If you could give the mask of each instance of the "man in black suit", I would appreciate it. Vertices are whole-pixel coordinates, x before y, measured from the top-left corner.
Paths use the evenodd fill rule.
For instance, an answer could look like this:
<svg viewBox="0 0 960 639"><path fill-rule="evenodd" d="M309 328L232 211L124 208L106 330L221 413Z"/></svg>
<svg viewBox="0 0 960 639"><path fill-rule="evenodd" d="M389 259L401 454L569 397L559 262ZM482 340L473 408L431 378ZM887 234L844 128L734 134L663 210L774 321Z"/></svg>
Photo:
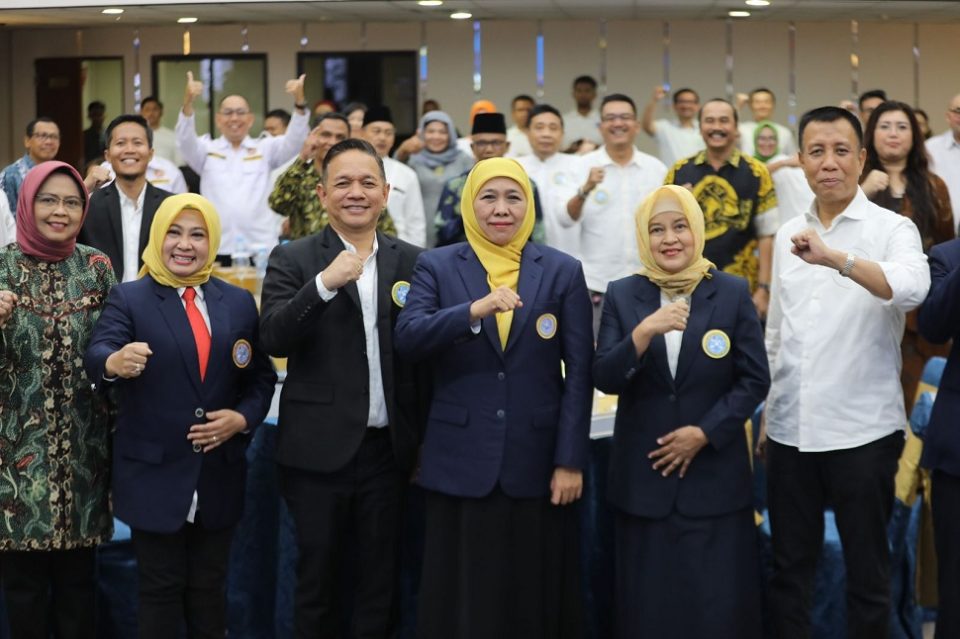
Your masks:
<svg viewBox="0 0 960 639"><path fill-rule="evenodd" d="M397 624L397 545L404 485L415 462L423 397L413 368L396 356L392 338L396 318L405 302L419 248L376 231L389 191L381 158L368 142L350 138L333 146L324 158L318 193L331 222L322 232L277 247L271 255L262 293L261 340L269 354L288 358L288 372L281 396L277 450L281 489L296 526L299 555L294 621L297 639L351 636L360 639L386 638L395 635ZM354 575L352 591L343 592L344 573ZM346 548L356 548L354 565L345 566ZM346 608L353 610L350 620L341 619Z"/></svg>
<svg viewBox="0 0 960 639"><path fill-rule="evenodd" d="M148 164L153 156L153 133L145 119L138 115L120 115L111 122L105 133L106 144L105 157L111 164L116 179L109 185L94 192L91 197L89 211L77 241L105 252L111 260L117 279L122 282L135 280L142 265L141 257L149 237L149 230L155 213L161 202L172 194L149 184L146 177Z"/></svg>

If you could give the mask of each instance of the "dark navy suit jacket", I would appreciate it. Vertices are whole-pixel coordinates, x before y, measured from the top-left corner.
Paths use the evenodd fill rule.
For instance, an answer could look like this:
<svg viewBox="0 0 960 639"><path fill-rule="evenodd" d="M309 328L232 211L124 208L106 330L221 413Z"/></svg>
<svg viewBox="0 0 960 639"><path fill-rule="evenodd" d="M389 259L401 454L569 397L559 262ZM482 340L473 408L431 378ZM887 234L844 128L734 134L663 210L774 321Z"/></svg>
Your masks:
<svg viewBox="0 0 960 639"><path fill-rule="evenodd" d="M555 249L528 243L522 252L518 290L523 306L515 310L506 349L502 349L494 316L482 320L479 335L471 330L469 306L490 293L486 272L468 243L462 243L425 252L418 260L407 302L397 322L395 342L401 353L427 361L433 374L433 393L422 451L419 483L428 489L459 497L483 497L499 485L506 495L516 498L538 498L549 494L551 477L556 466L584 469L587 462L592 392L590 369L593 347L591 306L580 263Z"/></svg>
<svg viewBox="0 0 960 639"><path fill-rule="evenodd" d="M930 252L931 287L928 296L919 311L919 332L928 340L935 343L942 343L952 338L953 345L938 390L925 436L921 465L932 470L939 470L954 476L960 476L960 384L960 238L933 247Z"/></svg>
<svg viewBox="0 0 960 639"><path fill-rule="evenodd" d="M646 352L638 359L631 334L636 325L661 307L661 289L645 277L635 275L610 283L605 297L594 368L594 379L599 390L619 395L608 482L608 496L615 507L633 515L660 519L675 511L688 516L714 516L748 507L752 502L752 478L744 425L768 392L770 380L762 330L745 280L712 270L712 278L702 280L691 297L691 313L682 340L675 380L670 374L663 335L655 336ZM676 471L664 479L647 455L659 447L655 439L687 424L701 427L709 441L693 460L683 480ZM724 332L729 338L729 353L716 359L707 355L703 342L704 335L713 328Z"/></svg>
<svg viewBox="0 0 960 639"><path fill-rule="evenodd" d="M228 408L243 414L251 431L261 423L268 412L277 379L272 364L259 342L257 306L249 292L212 277L202 288L211 326L211 349L206 375L201 383L195 339L176 288L160 285L149 276L114 287L93 333L84 361L90 380L103 380L107 357L130 342L146 342L152 352L140 377L109 382L120 395L113 452L112 498L115 515L135 529L168 534L183 527L195 490L204 528L221 529L237 523L242 513L246 467L245 451L250 435L238 434L207 453L196 453L187 437L191 425L206 423L206 412ZM253 350L246 364L234 348L239 340L246 340Z"/></svg>

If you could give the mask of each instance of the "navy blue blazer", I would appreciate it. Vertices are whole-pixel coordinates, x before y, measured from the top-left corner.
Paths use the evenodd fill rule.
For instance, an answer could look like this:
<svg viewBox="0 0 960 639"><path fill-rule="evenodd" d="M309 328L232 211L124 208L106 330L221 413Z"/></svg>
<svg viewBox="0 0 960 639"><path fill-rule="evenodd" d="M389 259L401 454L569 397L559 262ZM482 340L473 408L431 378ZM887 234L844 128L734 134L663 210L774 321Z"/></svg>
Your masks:
<svg viewBox="0 0 960 639"><path fill-rule="evenodd" d="M960 239L955 239L932 247L928 258L931 274L931 286L928 296L919 310L919 331L924 338L935 343L943 343L952 338L953 344L938 390L925 436L921 465L929 469L942 471L954 476L960 476L960 425L957 420L960 413Z"/></svg>
<svg viewBox="0 0 960 639"><path fill-rule="evenodd" d="M608 497L615 507L633 515L660 519L675 511L687 516L713 516L746 508L752 504L752 479L744 425L769 390L770 380L762 330L745 280L711 269L712 278L702 280L691 297L691 314L683 335L675 379L670 375L664 336L654 336L646 352L638 359L631 333L636 325L661 307L661 289L644 277L636 274L611 283L605 296L594 369L595 382L600 391L619 394L608 481ZM665 479L647 456L659 447L655 439L685 425L700 426L710 441L693 460L682 481L676 471ZM704 341L707 331L718 330L726 334L730 351L722 357L709 357Z"/></svg>
<svg viewBox="0 0 960 639"><path fill-rule="evenodd" d="M505 351L501 346L495 317L482 319L479 335L471 330L469 306L490 293L486 272L469 244L462 243L425 252L417 261L407 302L396 325L395 344L400 353L425 361L432 372L433 392L422 450L419 483L427 489L459 497L486 497L498 484L506 495L516 498L539 498L549 494L553 470L558 466L583 469L587 463L592 393L590 366L593 348L591 304L579 261L554 249L529 243L522 251L518 290L523 306L515 310Z"/></svg>
<svg viewBox="0 0 960 639"><path fill-rule="evenodd" d="M205 412L228 408L243 414L251 431L261 423L268 412L277 379L271 362L259 342L257 306L249 292L212 277L202 288L211 326L211 349L206 375L201 383L194 337L177 290L147 277L114 286L94 331L84 360L89 379L102 381L107 357L130 342L147 342L152 352L140 377L108 383L118 392L119 404L113 451L112 500L115 515L135 529L171 534L183 526L196 490L203 526L215 530L235 524L242 514L246 468L245 451L250 436L239 434L207 453L195 453L187 435L192 425L206 422ZM253 349L246 363L235 345L245 339Z"/></svg>

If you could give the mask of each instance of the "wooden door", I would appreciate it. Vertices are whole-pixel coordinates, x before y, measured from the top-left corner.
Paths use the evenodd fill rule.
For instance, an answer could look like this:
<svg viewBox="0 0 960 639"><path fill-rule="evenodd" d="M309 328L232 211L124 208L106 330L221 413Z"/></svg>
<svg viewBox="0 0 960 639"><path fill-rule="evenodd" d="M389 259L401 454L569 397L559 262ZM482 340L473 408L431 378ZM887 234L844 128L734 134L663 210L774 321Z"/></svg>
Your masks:
<svg viewBox="0 0 960 639"><path fill-rule="evenodd" d="M35 70L37 117L47 116L56 122L60 130L61 139L59 152L56 158L74 165L83 173L83 130L84 126L82 100L83 79L82 74L82 60L78 58L51 58L35 60Z"/></svg>

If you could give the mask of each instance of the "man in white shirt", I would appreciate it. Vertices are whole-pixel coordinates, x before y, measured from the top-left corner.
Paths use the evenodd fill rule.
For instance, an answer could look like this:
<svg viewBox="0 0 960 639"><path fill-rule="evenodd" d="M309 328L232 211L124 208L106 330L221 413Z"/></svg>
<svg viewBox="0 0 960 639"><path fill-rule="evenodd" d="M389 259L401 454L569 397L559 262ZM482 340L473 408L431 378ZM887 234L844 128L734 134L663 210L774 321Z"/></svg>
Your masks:
<svg viewBox="0 0 960 639"><path fill-rule="evenodd" d="M600 110L603 147L583 156L579 191L566 203L567 216L560 221L565 226L578 226L580 230L580 248L586 282L594 305L594 329L598 329L603 296L609 282L638 271L641 265L638 250L634 217L639 205L651 191L662 184L667 174L667 167L654 157L639 151L634 145L639 128L635 102L624 94L610 94L603 99Z"/></svg>
<svg viewBox="0 0 960 639"><path fill-rule="evenodd" d="M176 166L183 166L184 162L177 148L175 132L170 128L162 126L163 105L155 96L147 96L140 103L140 113L147 121L153 133L153 145L155 157L163 158L171 162Z"/></svg>
<svg viewBox="0 0 960 639"><path fill-rule="evenodd" d="M960 220L960 94L956 94L951 100L946 113L946 117L949 127L947 131L931 138L926 143L926 149L932 161L932 169L947 185L953 210L955 228Z"/></svg>
<svg viewBox="0 0 960 639"><path fill-rule="evenodd" d="M667 96L667 89L659 84L654 89L651 99L645 107L641 120L641 125L644 131L657 141L660 160L669 168L679 160L694 155L705 148L697 120L697 114L700 107L699 96L692 88L682 88L675 92L672 99L676 120L663 118L654 120L657 104Z"/></svg>
<svg viewBox="0 0 960 639"><path fill-rule="evenodd" d="M753 121L743 121L739 123L740 146L743 153L750 156L754 156L754 133L758 122L772 119L776 103L775 96L771 90L762 87L753 90L747 97L746 101L753 115ZM773 123L777 130L781 152L788 156L792 156L797 153L797 148L791 131L786 127L778 123ZM738 103L743 103L744 95L740 93Z"/></svg>
<svg viewBox="0 0 960 639"><path fill-rule="evenodd" d="M765 431L759 448L766 448L774 572L770 589L774 634L781 639L809 638L814 576L823 541L823 510L833 508L843 548L847 573L847 636L853 639L889 637L890 595L890 559L886 531L893 504L894 482L906 421L900 378L900 345L907 312L922 303L930 286L930 276L917 228L910 219L871 203L857 184L866 156L857 116L842 108L829 106L806 113L800 121L801 164L816 198L808 212L785 223L776 236L770 309L766 329L766 343L773 383L766 404Z"/></svg>
<svg viewBox="0 0 960 639"><path fill-rule="evenodd" d="M523 94L514 97L511 103L511 117L514 124L507 129L507 140L509 144L509 150L505 157L511 157L515 158L529 155L532 151L528 137L528 122L530 114L536 103L531 96Z"/></svg>
<svg viewBox="0 0 960 639"><path fill-rule="evenodd" d="M593 106L597 93L597 81L589 75L578 76L574 81L572 94L577 107L564 114L565 131L563 147L567 149L579 140L586 140L598 145L603 143L603 139L599 129L600 113Z"/></svg>
<svg viewBox="0 0 960 639"><path fill-rule="evenodd" d="M216 117L216 125L221 135L213 140L209 135L197 136L192 102L203 92L203 83L193 80L192 71L188 73L183 105L176 127L177 144L187 164L201 176L201 193L214 204L220 216L222 227L222 237L218 259L223 264L230 263L230 257L240 246L272 248L278 241L278 219L266 202L271 188L270 172L297 154L309 134L308 113L304 99L304 76L287 82L286 91L294 98L295 112L285 135L254 140L248 135L255 117L243 96L231 95L221 100Z"/></svg>
<svg viewBox="0 0 960 639"><path fill-rule="evenodd" d="M118 281L125 282L137 279L142 263L142 254L149 238L149 232L156 210L171 193L151 184L148 177L149 163L155 159L152 144L152 131L144 118L137 115L120 115L107 126L105 133L106 148L104 154L115 179L105 187L98 189L91 195L88 214L78 237L79 242L101 250L109 257Z"/></svg>
<svg viewBox="0 0 960 639"><path fill-rule="evenodd" d="M546 104L535 105L529 115L527 130L532 154L517 158L537 188L541 202L547 244L580 259L580 227L564 224L568 215L566 209L567 202L577 193L582 175L582 157L559 152L564 134L564 123L558 109Z"/></svg>
<svg viewBox="0 0 960 639"><path fill-rule="evenodd" d="M364 114L361 136L373 146L383 161L387 182L390 186L387 208L400 239L420 247L426 246L426 221L419 181L415 171L405 164L388 157L395 142L396 132L390 108L384 107L371 107Z"/></svg>

